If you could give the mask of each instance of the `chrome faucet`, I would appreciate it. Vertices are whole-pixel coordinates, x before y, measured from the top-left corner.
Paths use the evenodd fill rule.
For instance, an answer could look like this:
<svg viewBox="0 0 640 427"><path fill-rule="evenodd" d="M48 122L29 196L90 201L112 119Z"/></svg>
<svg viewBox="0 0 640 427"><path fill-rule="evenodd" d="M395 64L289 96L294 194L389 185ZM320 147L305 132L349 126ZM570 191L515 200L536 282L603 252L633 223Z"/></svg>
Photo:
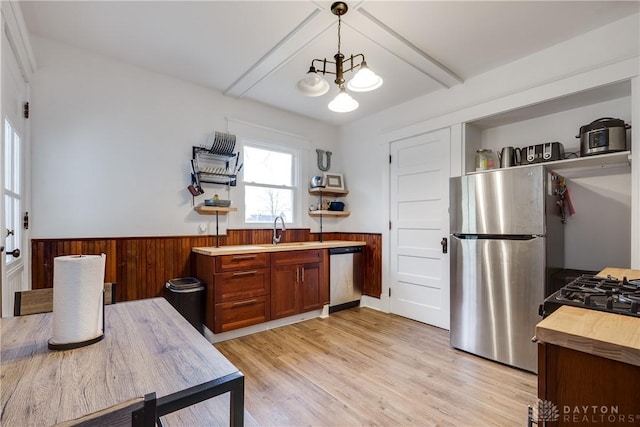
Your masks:
<svg viewBox="0 0 640 427"><path fill-rule="evenodd" d="M282 216L278 216L274 219L273 238L273 243L274 245L279 243L282 236L282 232L286 230L285 224L284 220ZM280 235L277 234L277 223L278 219L280 219L282 223L282 227Z"/></svg>

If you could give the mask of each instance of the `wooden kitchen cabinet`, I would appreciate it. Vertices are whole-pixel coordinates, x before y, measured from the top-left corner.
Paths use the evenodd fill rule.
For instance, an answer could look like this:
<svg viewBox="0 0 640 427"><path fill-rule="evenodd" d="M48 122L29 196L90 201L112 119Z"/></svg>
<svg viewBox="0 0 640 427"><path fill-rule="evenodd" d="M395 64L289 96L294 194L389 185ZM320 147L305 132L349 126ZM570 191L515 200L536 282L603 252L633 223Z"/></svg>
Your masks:
<svg viewBox="0 0 640 427"><path fill-rule="evenodd" d="M328 303L328 283L325 278L324 263L324 251L318 250L281 252L272 254L271 283L271 312L272 320L322 308L324 304Z"/></svg>
<svg viewBox="0 0 640 427"><path fill-rule="evenodd" d="M198 278L206 283L205 325L215 333L219 333L268 321L271 317L270 312L271 307L270 300L271 283L270 254L266 253L242 254L213 257L196 254L196 268Z"/></svg>
<svg viewBox="0 0 640 427"><path fill-rule="evenodd" d="M591 423L610 426L617 425L621 426L633 424L640 418L640 366L633 365L553 344L541 343L538 347L538 398L550 402L558 409L558 421L546 421L547 427L585 425Z"/></svg>
<svg viewBox="0 0 640 427"><path fill-rule="evenodd" d="M327 249L314 249L312 250L286 251L267 253L249 253L214 256L196 254L196 265L197 277L206 285L205 325L216 334L321 308L329 302L328 264L323 261L327 258Z"/></svg>
<svg viewBox="0 0 640 427"><path fill-rule="evenodd" d="M633 316L567 305L563 305L546 317L537 325L535 334L538 341L538 398L557 408L557 420L547 420L546 426L608 425L636 425L640 418L640 337L640 318ZM604 277L608 269L598 274Z"/></svg>

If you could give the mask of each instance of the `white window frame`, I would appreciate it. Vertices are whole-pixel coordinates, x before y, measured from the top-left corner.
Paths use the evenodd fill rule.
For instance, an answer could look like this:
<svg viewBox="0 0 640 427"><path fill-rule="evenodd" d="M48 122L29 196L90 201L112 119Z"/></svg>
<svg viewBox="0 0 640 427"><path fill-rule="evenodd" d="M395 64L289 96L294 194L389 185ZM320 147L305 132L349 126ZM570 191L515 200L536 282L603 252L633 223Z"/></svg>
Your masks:
<svg viewBox="0 0 640 427"><path fill-rule="evenodd" d="M292 154L292 175L293 181L291 187L285 186L267 185L256 183L258 186L266 188L293 189L293 202L292 206L294 221L289 220L285 222L286 226L294 228L299 228L303 226L304 222L302 215L303 213L301 208L302 204L303 195L301 183L301 169L303 150L299 148L286 144L267 141L256 138L244 137L240 137L242 153L247 145L255 148L288 154ZM254 222L246 222L245 187L247 184L254 185L254 183L246 183L242 174L238 179L238 186L240 190L240 198L241 202L239 208L240 220L243 228L256 229L270 228L272 224L265 222L256 223Z"/></svg>

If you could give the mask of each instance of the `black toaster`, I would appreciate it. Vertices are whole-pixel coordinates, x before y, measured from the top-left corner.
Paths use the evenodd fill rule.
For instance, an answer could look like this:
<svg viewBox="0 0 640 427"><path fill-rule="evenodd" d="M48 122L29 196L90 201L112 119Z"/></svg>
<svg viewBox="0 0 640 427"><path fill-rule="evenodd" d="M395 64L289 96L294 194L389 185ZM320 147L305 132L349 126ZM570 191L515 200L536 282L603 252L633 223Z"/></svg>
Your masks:
<svg viewBox="0 0 640 427"><path fill-rule="evenodd" d="M521 149L521 164L525 165L528 164L540 163L549 161L560 160L564 158L564 146L559 142L548 142L548 143L526 146Z"/></svg>

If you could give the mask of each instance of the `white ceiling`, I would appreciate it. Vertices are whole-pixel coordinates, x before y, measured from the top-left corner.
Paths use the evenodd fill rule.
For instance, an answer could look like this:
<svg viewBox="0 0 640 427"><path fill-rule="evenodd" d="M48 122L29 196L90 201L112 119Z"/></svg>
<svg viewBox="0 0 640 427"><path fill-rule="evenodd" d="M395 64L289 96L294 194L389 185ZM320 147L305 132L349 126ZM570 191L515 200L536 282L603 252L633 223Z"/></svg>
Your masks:
<svg viewBox="0 0 640 427"><path fill-rule="evenodd" d="M640 1L514 1L500 2L470 1L350 1L348 12L343 18L341 51L346 55L363 53L371 69L384 78L384 85L376 91L352 94L360 103L360 108L350 113L333 113L325 107L338 91L334 83L328 94L317 98L307 98L296 92L295 83L305 75L313 58L332 58L337 50L337 17L330 12L331 1L290 1L23 1L21 5L28 29L33 34L85 49L217 90L228 96L250 99L336 125L340 125L431 92L462 83L467 79L639 11Z"/></svg>

